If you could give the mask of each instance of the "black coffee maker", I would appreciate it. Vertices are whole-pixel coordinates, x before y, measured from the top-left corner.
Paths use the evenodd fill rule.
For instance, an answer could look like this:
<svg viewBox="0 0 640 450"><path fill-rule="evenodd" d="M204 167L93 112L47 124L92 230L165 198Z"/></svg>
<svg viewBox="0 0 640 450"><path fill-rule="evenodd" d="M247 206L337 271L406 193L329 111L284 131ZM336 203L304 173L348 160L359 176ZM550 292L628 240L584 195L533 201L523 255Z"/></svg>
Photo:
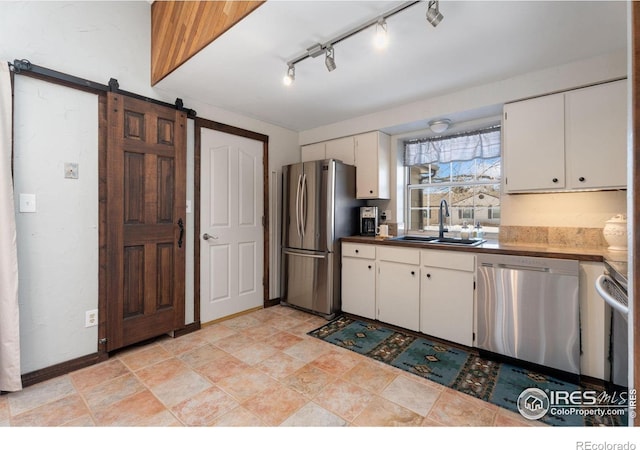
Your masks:
<svg viewBox="0 0 640 450"><path fill-rule="evenodd" d="M360 207L360 213L359 217L360 225L360 235L365 236L375 236L378 225L378 207L365 206L367 207Z"/></svg>

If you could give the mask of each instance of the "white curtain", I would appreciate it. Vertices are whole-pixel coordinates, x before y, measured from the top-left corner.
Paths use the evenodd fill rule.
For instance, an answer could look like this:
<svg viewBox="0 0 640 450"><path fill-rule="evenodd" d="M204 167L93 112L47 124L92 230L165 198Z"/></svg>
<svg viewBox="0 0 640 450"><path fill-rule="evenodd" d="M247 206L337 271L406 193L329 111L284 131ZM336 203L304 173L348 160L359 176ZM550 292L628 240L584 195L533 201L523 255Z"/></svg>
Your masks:
<svg viewBox="0 0 640 450"><path fill-rule="evenodd" d="M500 156L501 143L499 127L491 127L491 128L450 136L431 138L406 142L405 146L404 165L408 166L435 163L447 163L453 161L467 161L477 158L492 158Z"/></svg>
<svg viewBox="0 0 640 450"><path fill-rule="evenodd" d="M9 67L6 62L0 61L0 391L17 391L22 389L20 370L19 313L18 309L18 272L14 200L12 170L12 92Z"/></svg>

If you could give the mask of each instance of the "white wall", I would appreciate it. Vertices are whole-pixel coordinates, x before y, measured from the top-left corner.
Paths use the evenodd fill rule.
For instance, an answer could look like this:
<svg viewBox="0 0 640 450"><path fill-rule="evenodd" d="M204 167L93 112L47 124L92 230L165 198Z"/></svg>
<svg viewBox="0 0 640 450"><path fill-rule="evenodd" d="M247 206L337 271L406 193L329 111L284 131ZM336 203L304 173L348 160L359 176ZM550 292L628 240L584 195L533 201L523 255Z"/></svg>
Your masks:
<svg viewBox="0 0 640 450"><path fill-rule="evenodd" d="M96 149L98 142L98 101L95 95L23 77L17 77L15 81L15 142L14 167L16 200L23 193L36 194L36 213L16 213L19 272L19 296L21 343L21 368L24 373L95 352L97 348L97 327L85 328L85 311L97 309L98 275L98 187L97 183L98 157ZM79 164L79 179L64 179L64 162L73 162Z"/></svg>
<svg viewBox="0 0 640 450"><path fill-rule="evenodd" d="M21 342L22 373L27 373L96 352L97 348L97 328L84 328L84 311L98 308L97 151L98 121L97 96L17 75L15 94L15 192L35 193L37 197L37 213L17 213L19 247ZM282 165L299 161L298 134L289 130L227 112L181 96L179 92L161 91L150 87L150 2L37 2L0 2L0 62L26 58L34 64L104 84L111 78L117 79L121 89L172 103L178 97L183 98L185 106L198 111L198 116L268 135L270 139L269 169L277 172ZM190 260L187 264L186 307L186 323L193 319L193 264ZM188 149L188 197L193 201L193 123L189 120ZM63 162L79 162L81 177L77 180L63 179ZM187 214L187 255L192 255L193 214ZM277 286L271 286L271 298L278 297ZM277 244L272 246L272 257L277 257Z"/></svg>

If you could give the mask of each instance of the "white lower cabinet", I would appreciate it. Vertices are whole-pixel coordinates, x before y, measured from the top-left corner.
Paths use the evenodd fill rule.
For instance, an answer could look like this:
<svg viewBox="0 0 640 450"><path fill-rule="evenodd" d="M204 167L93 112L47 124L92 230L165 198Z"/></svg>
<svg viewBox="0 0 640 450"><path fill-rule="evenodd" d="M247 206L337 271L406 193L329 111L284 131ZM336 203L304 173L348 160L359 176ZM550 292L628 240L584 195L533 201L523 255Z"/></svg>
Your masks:
<svg viewBox="0 0 640 450"><path fill-rule="evenodd" d="M414 331L419 331L419 299L420 287L419 266L395 262L381 261L378 265L377 300L377 320Z"/></svg>
<svg viewBox="0 0 640 450"><path fill-rule="evenodd" d="M419 299L420 285L419 268L420 260L420 250L412 248L403 248L391 246L378 246L376 250L377 262L377 284L376 288L377 308L377 320L411 330L419 331Z"/></svg>
<svg viewBox="0 0 640 450"><path fill-rule="evenodd" d="M342 311L367 318L372 319L376 319L376 273L375 246L346 243L342 247Z"/></svg>
<svg viewBox="0 0 640 450"><path fill-rule="evenodd" d="M420 332L435 337L468 346L473 346L474 289L475 265L475 255L458 252L437 251L423 250L421 256L420 319Z"/></svg>
<svg viewBox="0 0 640 450"><path fill-rule="evenodd" d="M342 247L342 308L344 312L375 320L450 341L469 346L473 345L474 285L475 255L453 251L423 250L396 246L344 243Z"/></svg>

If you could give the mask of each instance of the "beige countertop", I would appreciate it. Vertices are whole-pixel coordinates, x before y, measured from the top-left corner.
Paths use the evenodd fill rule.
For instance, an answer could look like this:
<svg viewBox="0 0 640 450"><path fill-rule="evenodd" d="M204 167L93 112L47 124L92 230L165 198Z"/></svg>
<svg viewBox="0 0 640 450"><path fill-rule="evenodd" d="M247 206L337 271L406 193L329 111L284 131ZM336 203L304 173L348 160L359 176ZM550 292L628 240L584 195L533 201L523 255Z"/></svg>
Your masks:
<svg viewBox="0 0 640 450"><path fill-rule="evenodd" d="M381 245L389 245L418 248L469 252L476 253L490 253L525 256L567 259L575 259L581 261L590 261L601 262L606 258L614 260L626 260L626 254L610 253L604 248L592 248L550 247L534 244L505 244L498 241L489 239L485 242L477 246L468 246L426 243L411 241L394 240L394 237L387 238L360 236L351 236L340 239L344 242Z"/></svg>

